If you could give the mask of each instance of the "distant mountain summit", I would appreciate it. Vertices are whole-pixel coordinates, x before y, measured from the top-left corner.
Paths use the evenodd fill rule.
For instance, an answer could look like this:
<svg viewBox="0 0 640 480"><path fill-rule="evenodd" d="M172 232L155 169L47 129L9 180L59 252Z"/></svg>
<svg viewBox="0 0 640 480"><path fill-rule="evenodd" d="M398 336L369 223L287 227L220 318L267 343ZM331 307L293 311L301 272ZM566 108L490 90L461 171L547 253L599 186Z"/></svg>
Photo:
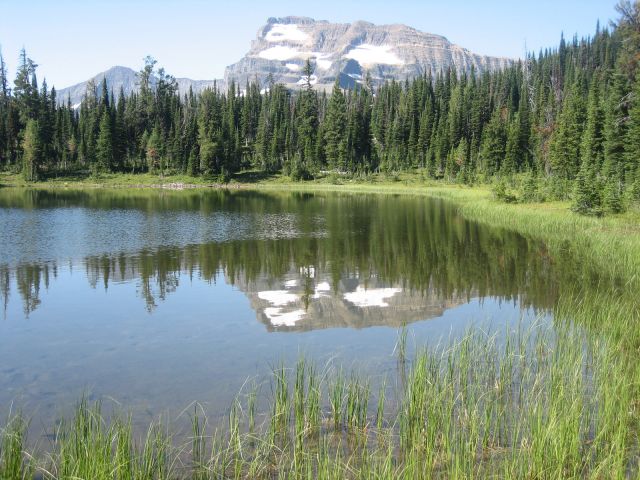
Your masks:
<svg viewBox="0 0 640 480"><path fill-rule="evenodd" d="M233 80L242 90L247 82L257 81L265 88L270 79L296 89L305 82L302 72L306 60L311 59L315 71L310 81L319 88L329 88L338 77L341 85L346 88L363 83L368 75L375 86L389 80L405 80L428 73L434 74L451 68L461 73L492 71L504 68L512 64L513 59L478 55L452 43L442 36L422 32L404 25L376 25L362 21L341 24L319 21L306 17L289 16L281 18L269 18L266 25L259 29L248 53L236 63L226 68L223 80L217 80L218 86L223 89ZM106 78L109 89L117 95L122 87L126 95L137 90L136 72L128 67L116 66L92 78L97 86ZM69 97L73 105L79 105L86 92L87 81L58 91L59 102L66 102ZM213 87L215 80L193 80L186 78L176 78L180 94L187 93L190 87L195 93Z"/></svg>
<svg viewBox="0 0 640 480"><path fill-rule="evenodd" d="M59 90L57 96L59 103L65 103L70 99L71 104L76 108L79 106L86 93L88 84L92 79L97 88L101 87L102 82L106 79L109 91L113 91L117 99L121 88L127 96L138 90L137 77L137 72L130 68L122 66L114 66L107 70L96 75L88 80L66 88ZM195 94L205 89L214 87L215 80L194 80L186 78L176 78L179 93L183 94L187 93L191 87ZM219 84L224 81L218 80Z"/></svg>
<svg viewBox="0 0 640 480"><path fill-rule="evenodd" d="M363 82L368 73L375 85L391 79L402 80L422 75L429 72L433 74L451 68L459 72L470 72L473 68L477 73L505 68L512 63L512 59L479 55L451 43L443 36L421 32L405 25L376 25L362 21L349 24L336 24L305 17L268 18L267 24L259 30L250 50L238 63L226 68L225 81L236 80L241 86L257 77L264 85L270 74L277 81L294 88L304 82L301 73L306 59L310 57L316 69L311 81L320 86L332 85L337 77L344 88Z"/></svg>

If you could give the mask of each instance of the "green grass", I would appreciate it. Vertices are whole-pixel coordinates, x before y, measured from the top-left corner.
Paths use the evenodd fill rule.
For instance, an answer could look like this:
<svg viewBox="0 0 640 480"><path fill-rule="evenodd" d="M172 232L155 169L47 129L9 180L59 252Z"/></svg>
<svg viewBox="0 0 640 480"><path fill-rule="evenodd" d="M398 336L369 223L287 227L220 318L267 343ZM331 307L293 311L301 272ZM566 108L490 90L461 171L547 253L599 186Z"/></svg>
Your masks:
<svg viewBox="0 0 640 480"><path fill-rule="evenodd" d="M638 478L638 429L637 367L630 367L609 338L593 339L576 325L559 323L555 328L547 325L509 331L504 337L470 330L464 338L449 346L420 351L410 358L406 383L393 407L381 400L373 402L368 379L352 373L346 381L341 374L319 378L311 361L302 358L292 371L280 366L274 370L270 417L263 424L251 427L250 408L238 399L230 408L227 427L213 430L199 408L194 409L190 442L183 444L172 439L166 428L154 422L146 434L136 438L130 417L123 415L105 419L98 404L78 403L73 419L60 425L48 452L30 455L26 450L22 417L13 417L2 432L0 479L29 478L36 473L50 479L289 478ZM318 417L313 419L311 396L315 388L319 393Z"/></svg>

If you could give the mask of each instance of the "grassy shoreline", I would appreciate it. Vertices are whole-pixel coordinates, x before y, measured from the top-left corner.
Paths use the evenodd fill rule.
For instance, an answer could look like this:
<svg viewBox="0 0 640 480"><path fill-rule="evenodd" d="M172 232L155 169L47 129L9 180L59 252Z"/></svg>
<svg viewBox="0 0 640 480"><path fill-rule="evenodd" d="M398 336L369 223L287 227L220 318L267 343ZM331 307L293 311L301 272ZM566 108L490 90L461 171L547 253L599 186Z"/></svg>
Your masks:
<svg viewBox="0 0 640 480"><path fill-rule="evenodd" d="M190 417L192 428L189 437L176 446L166 425L152 422L146 435L136 435L127 413L107 419L99 405L80 400L73 417L52 427L54 439L45 453L28 453L25 419L19 415L11 417L0 433L0 478L13 480L30 478L65 479L192 479L243 478L258 479L291 478L353 479L480 478L627 478L638 474L636 388L629 388L627 366L605 340L591 340L570 325L553 331L538 327L510 332L504 345L485 332L471 332L454 345L434 350L421 350L413 358L405 358L401 344L396 353L402 382L397 404L390 404L383 390L371 391L368 379L340 372L328 376L301 357L294 367L276 366L271 377L271 393L265 415L256 411L256 391L241 392L228 410L225 426L210 425L196 405Z"/></svg>

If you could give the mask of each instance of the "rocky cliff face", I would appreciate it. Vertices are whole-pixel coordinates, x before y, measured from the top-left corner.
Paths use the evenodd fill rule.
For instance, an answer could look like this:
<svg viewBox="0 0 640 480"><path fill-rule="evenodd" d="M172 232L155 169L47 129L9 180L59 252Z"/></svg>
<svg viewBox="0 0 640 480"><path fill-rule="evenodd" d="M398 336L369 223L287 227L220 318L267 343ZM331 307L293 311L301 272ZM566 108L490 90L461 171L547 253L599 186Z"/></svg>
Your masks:
<svg viewBox="0 0 640 480"><path fill-rule="evenodd" d="M361 21L350 24L336 24L304 17L272 18L260 29L247 54L238 62L226 68L224 80L193 80L186 78L176 78L180 94L187 93L191 87L195 94L213 86L216 81L219 88L225 89L233 79L242 90L247 82L258 80L264 89L271 79L296 89L305 83L303 68L307 59L311 59L314 69L311 81L319 89L330 88L338 77L342 87L347 88L362 84L368 75L375 86L392 79L400 81L428 73L434 74L452 68L459 72L470 72L473 68L477 73L505 68L512 63L511 59L477 55L448 41L445 37L422 32L404 25L376 25ZM136 71L126 67L116 66L92 78L97 87L105 78L109 88L117 96L122 86L126 96L137 90ZM69 97L72 105L78 106L86 92L87 81L58 91L58 102L66 102Z"/></svg>
<svg viewBox="0 0 640 480"><path fill-rule="evenodd" d="M294 88L304 83L302 72L306 60L310 58L315 69L311 82L321 87L331 86L337 77L343 87L350 87L363 82L368 74L375 85L390 79L402 80L429 73L434 74L452 67L459 72L495 70L504 68L511 64L511 59L477 55L450 42L444 37L419 31L404 25L376 25L361 21L350 24L335 24L304 17L271 18L258 32L249 52L237 63L226 68L225 81L235 80L243 89L244 84L257 78L264 87L270 78Z"/></svg>

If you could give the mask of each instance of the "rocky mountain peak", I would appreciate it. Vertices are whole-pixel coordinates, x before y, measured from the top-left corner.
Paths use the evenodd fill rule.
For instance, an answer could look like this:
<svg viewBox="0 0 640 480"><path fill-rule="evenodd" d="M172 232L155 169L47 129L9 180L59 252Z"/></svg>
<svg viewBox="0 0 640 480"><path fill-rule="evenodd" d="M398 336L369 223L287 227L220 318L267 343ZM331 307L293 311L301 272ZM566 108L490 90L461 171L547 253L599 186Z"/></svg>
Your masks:
<svg viewBox="0 0 640 480"><path fill-rule="evenodd" d="M512 59L478 55L452 43L443 36L423 32L402 24L378 25L368 22L336 23L300 16L270 17L259 30L246 55L238 62L226 68L224 80L193 80L185 78L176 78L180 94L186 94L190 89L197 93L215 85L223 90L233 80L242 89L246 83L256 80L265 88L270 78L291 88L298 88L304 83L303 70L306 60L310 59L315 68L310 81L319 89L329 89L338 78L342 87L348 88L363 84L368 76L375 86L392 79L400 81L429 73L433 75L451 68L461 73L492 71L505 68L512 63ZM104 79L117 96L121 88L128 95L138 89L136 72L130 68L116 66L91 78L98 87ZM77 107L86 93L88 81L58 91L58 101L65 102L69 99Z"/></svg>
<svg viewBox="0 0 640 480"><path fill-rule="evenodd" d="M315 69L312 81L319 86L330 87L338 77L343 87L351 87L363 82L366 74L377 84L392 79L401 80L429 73L434 74L453 67L458 73L501 69L512 63L511 59L477 55L450 42L443 36L421 32L405 25L377 25L362 21L351 23L331 23L306 17L289 16L280 18L269 18L264 26L259 29L248 53L237 63L227 68L225 78L226 82L233 80L241 85L256 78L264 84L270 75L277 81L294 88L303 82L301 71L307 59L311 59Z"/></svg>

